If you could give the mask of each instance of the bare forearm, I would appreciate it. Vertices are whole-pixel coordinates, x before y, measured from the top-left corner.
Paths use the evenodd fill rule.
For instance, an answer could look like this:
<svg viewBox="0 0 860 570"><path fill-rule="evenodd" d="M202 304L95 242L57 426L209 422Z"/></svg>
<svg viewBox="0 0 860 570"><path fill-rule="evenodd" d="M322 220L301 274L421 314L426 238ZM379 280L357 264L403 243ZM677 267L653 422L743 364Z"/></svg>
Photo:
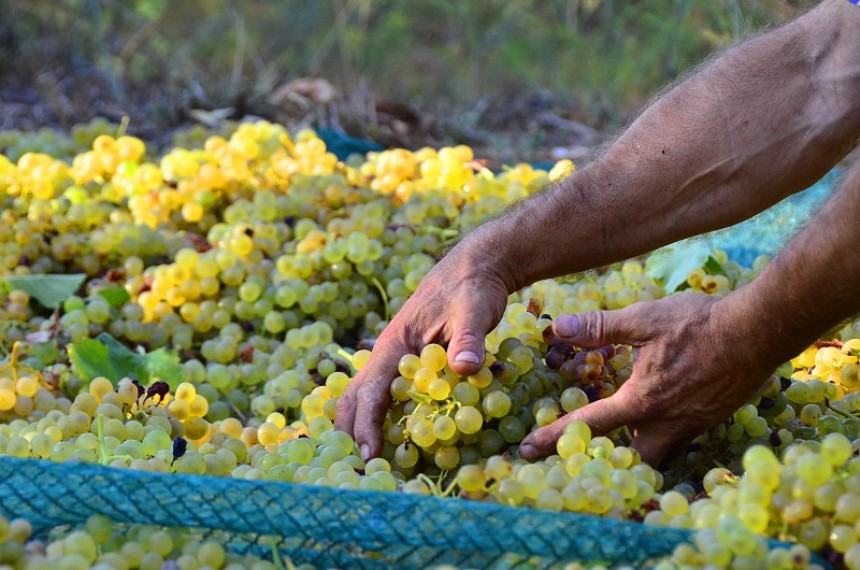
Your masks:
<svg viewBox="0 0 860 570"><path fill-rule="evenodd" d="M828 0L805 16L780 29L736 47L654 103L600 159L555 188L477 230L462 246L473 252L488 252L505 263L512 290L535 280L577 271L637 255L678 239L735 223L806 187L819 178L852 148L860 131L860 64L854 55L860 50L860 11L843 0Z"/></svg>

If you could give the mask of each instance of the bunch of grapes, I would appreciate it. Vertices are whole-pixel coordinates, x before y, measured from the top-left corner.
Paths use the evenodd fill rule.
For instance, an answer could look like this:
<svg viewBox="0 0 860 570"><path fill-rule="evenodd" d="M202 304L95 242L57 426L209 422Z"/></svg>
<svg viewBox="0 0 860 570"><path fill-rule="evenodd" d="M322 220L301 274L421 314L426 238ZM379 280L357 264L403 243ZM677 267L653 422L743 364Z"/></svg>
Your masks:
<svg viewBox="0 0 860 570"><path fill-rule="evenodd" d="M274 570L285 562L298 570L314 570L312 565L293 566L289 560L270 561L251 555L238 555L229 551L221 544L189 529L164 529L156 527L133 525L122 530L115 529L109 518L99 515L93 515L77 528L65 528L45 540L32 537L32 526L23 518L7 519L0 514L0 563L6 567L30 570L48 570L53 568L86 569L138 568L142 570L160 570L164 568L206 568L230 570Z"/></svg>

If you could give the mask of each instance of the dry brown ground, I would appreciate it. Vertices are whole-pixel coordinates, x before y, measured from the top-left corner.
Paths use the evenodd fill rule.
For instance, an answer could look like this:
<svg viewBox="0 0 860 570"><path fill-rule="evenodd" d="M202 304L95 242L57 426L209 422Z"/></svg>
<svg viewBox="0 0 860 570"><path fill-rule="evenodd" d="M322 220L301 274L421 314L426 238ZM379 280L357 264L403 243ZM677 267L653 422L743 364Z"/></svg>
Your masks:
<svg viewBox="0 0 860 570"><path fill-rule="evenodd" d="M544 92L488 97L452 112L446 102L438 102L434 109L418 108L408 102L378 100L370 88L365 87L350 93L342 93L320 78L285 84L265 98L235 100L230 106L217 108L196 94L166 92L157 85L112 86L98 70L84 69L73 72L58 69L24 79L18 74L5 74L0 81L0 129L32 130L48 127L64 130L99 116L118 123L125 115L130 118L130 132L156 145L168 145L175 131L197 124L215 128L221 121L258 117L282 123L292 130L307 127L323 127L341 130L353 136L374 140L387 147L419 148L463 143L474 147L478 156L497 164L523 161L548 163L565 157L583 162L603 139L598 132L579 121L576 111L550 93Z"/></svg>

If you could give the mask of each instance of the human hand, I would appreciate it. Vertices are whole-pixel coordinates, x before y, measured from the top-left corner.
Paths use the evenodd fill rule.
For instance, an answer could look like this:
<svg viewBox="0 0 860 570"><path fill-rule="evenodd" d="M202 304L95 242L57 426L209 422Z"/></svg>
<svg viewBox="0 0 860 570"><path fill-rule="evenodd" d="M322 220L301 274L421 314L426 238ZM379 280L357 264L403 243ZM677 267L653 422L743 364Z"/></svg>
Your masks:
<svg viewBox="0 0 860 570"><path fill-rule="evenodd" d="M674 445L691 441L694 437L726 418L753 396L780 361L761 347L767 347L743 327L743 309L731 295L725 298L690 293L635 304L620 310L594 312L560 316L553 323L554 334L563 342L582 347L597 347L609 344L631 344L636 353L632 375L611 397L591 403L532 433L523 440L519 448L522 458L534 459L555 453L557 441L567 424L575 420L585 421L595 434L604 434L627 424L635 430L632 446L637 448L646 462L657 466Z"/></svg>
<svg viewBox="0 0 860 570"><path fill-rule="evenodd" d="M335 427L352 435L359 446L362 458L366 460L381 453L383 444L382 427L391 399L390 384L398 374L398 365L403 354L418 354L424 346L431 343L448 344L449 366L460 375L477 374L485 360L484 346L486 334L498 324L506 306L510 280L505 280L502 265L489 254L473 255L465 248L456 248L429 272L414 293L377 339L370 359L346 389L337 403Z"/></svg>

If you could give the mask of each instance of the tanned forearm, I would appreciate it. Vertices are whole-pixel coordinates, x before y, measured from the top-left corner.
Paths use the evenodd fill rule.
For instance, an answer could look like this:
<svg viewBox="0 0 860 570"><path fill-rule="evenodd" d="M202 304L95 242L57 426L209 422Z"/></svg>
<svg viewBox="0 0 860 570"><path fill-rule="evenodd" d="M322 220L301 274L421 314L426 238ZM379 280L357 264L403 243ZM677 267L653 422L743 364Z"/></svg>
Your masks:
<svg viewBox="0 0 860 570"><path fill-rule="evenodd" d="M792 240L752 283L732 294L724 300L726 322L745 328L752 339L768 347L774 366L799 352L826 330L844 318L860 311L860 246L860 176L860 164L854 166L837 192L799 235Z"/></svg>
<svg viewBox="0 0 860 570"><path fill-rule="evenodd" d="M853 148L860 132L860 20L860 9L843 0L826 0L821 5L786 26L736 46L652 104L608 150L604 156L555 187L477 229L458 247L477 263L504 263L508 288L512 291L536 280L574 272L638 255L679 239L735 223L814 183Z"/></svg>

